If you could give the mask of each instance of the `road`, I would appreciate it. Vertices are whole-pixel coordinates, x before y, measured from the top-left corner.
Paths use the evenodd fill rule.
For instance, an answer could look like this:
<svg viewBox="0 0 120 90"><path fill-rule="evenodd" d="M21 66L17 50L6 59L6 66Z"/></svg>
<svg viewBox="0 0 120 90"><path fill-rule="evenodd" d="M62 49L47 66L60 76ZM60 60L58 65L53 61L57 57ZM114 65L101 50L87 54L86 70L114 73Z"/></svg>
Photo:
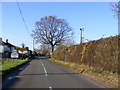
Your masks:
<svg viewBox="0 0 120 90"><path fill-rule="evenodd" d="M50 88L52 90L52 88L104 88L104 87L93 81L78 73L76 73L64 67L47 60L45 57L43 57L39 58L41 57L38 58L33 60L28 64L27 64L22 68L19 69L22 70L9 76L7 80L3 83L3 88Z"/></svg>

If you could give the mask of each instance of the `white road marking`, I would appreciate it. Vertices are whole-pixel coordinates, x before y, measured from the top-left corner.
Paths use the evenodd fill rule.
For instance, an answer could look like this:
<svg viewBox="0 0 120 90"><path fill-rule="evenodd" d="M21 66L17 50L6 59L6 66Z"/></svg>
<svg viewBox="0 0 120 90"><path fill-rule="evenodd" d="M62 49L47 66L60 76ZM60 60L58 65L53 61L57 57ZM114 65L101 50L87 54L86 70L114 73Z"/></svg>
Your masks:
<svg viewBox="0 0 120 90"><path fill-rule="evenodd" d="M44 66L45 75L48 76L47 73L46 69L45 68Z"/></svg>
<svg viewBox="0 0 120 90"><path fill-rule="evenodd" d="M50 85L49 89L52 90L52 87Z"/></svg>
<svg viewBox="0 0 120 90"><path fill-rule="evenodd" d="M44 65L41 60L42 67L43 66L44 68Z"/></svg>
<svg viewBox="0 0 120 90"><path fill-rule="evenodd" d="M41 63L43 67L45 74L45 76L48 76L47 73L46 69L43 63L42 64L42 60Z"/></svg>
<svg viewBox="0 0 120 90"><path fill-rule="evenodd" d="M44 64L41 65L44 66Z"/></svg>

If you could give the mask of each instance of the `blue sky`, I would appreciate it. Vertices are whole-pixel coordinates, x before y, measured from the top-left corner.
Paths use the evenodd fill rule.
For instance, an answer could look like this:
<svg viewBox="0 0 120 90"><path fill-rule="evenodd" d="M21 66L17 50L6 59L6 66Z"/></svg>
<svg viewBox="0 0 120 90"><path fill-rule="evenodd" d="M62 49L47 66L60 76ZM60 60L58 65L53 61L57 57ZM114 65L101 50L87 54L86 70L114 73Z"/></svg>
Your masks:
<svg viewBox="0 0 120 90"><path fill-rule="evenodd" d="M40 18L45 16L54 15L58 17L58 18L62 18L66 19L69 24L73 29L74 33L74 39L77 44L80 42L80 28L84 28L83 36L87 39L92 40L96 40L102 37L102 35L105 35L105 37L113 36L118 34L118 22L116 18L115 19L111 10L110 2L19 2L21 9L30 33L31 34L33 29L35 29L34 25L36 21L40 20ZM21 43L25 43L25 45L32 49L32 39L29 35L22 20L18 7L16 2L3 2L2 5L2 36L4 41L6 40L4 39L9 39L9 42L17 46L21 46ZM36 47L38 46L37 44Z"/></svg>

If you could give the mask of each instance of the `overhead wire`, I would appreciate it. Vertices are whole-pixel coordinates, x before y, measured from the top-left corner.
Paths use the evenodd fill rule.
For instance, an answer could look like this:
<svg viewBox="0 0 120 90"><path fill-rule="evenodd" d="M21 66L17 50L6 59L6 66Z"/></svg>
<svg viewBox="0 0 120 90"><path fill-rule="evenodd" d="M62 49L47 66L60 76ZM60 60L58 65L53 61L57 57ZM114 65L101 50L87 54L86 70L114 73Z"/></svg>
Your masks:
<svg viewBox="0 0 120 90"><path fill-rule="evenodd" d="M18 7L20 13L24 24L25 24L25 27L30 37L32 36L30 34L26 23L21 9L19 4L17 0L16 0Z"/></svg>
<svg viewBox="0 0 120 90"><path fill-rule="evenodd" d="M26 23L21 9L18 1L16 0L18 7L20 13L23 21L25 25L25 27L30 37L31 37L31 36L29 32L29 30ZM33 52L34 50L34 37L33 39Z"/></svg>

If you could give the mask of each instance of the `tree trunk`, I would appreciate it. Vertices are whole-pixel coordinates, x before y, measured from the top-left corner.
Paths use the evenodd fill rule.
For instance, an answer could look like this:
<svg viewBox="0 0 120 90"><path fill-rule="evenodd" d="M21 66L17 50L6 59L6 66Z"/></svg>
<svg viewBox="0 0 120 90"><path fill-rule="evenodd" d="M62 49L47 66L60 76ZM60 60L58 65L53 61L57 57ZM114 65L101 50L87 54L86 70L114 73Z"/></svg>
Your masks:
<svg viewBox="0 0 120 90"><path fill-rule="evenodd" d="M54 46L52 46L52 54L54 50Z"/></svg>

